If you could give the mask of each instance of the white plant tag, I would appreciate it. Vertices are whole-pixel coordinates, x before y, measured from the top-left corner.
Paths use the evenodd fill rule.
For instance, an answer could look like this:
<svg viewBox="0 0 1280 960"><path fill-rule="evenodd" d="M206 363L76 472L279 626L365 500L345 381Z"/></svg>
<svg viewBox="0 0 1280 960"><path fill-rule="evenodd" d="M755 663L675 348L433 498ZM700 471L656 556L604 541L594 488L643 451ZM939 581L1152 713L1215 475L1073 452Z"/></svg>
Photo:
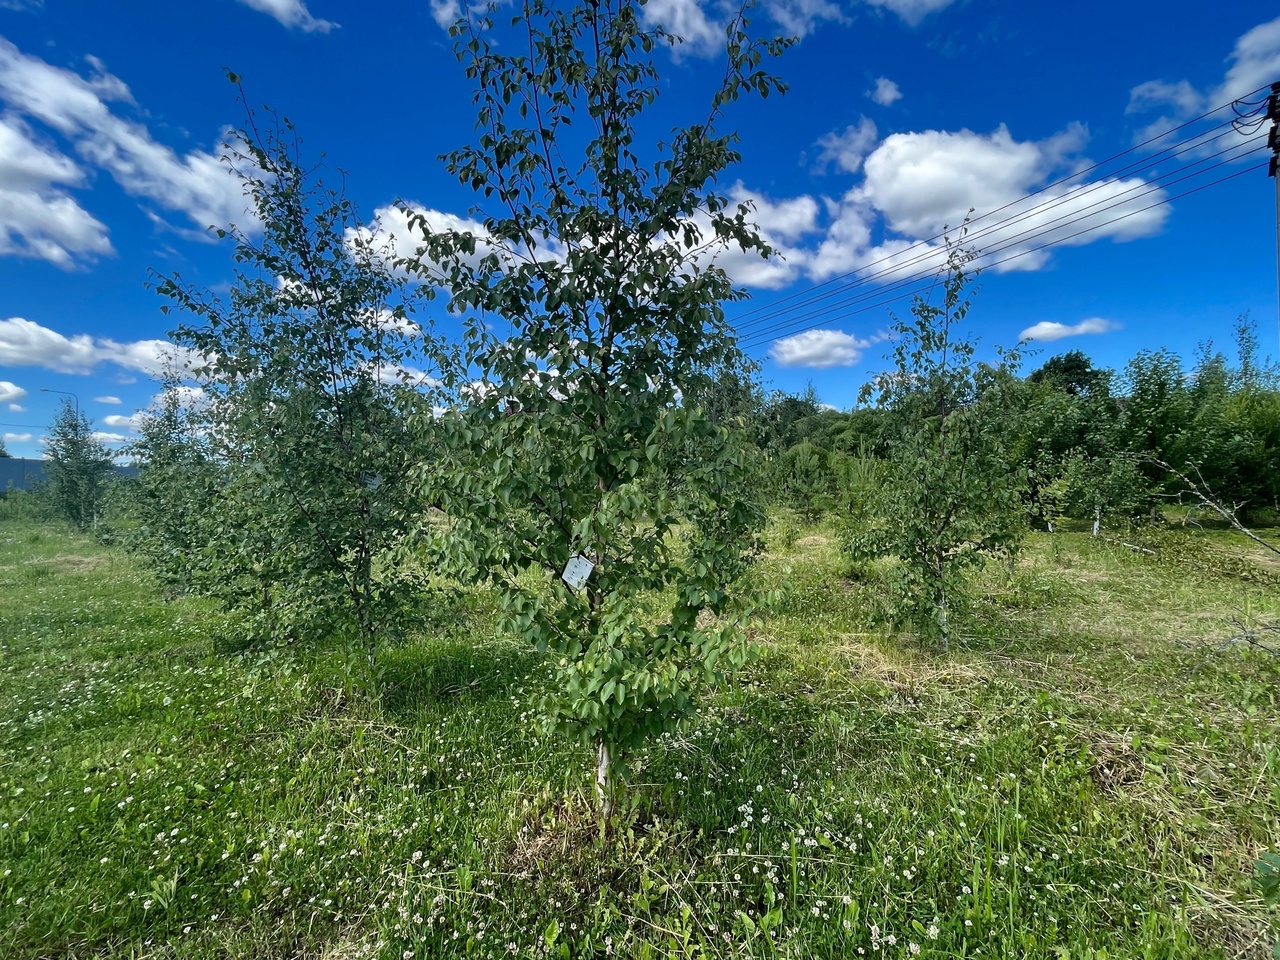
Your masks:
<svg viewBox="0 0 1280 960"><path fill-rule="evenodd" d="M575 554L568 561L561 576L564 582L573 590L581 589L588 579L594 568L594 563L580 554Z"/></svg>

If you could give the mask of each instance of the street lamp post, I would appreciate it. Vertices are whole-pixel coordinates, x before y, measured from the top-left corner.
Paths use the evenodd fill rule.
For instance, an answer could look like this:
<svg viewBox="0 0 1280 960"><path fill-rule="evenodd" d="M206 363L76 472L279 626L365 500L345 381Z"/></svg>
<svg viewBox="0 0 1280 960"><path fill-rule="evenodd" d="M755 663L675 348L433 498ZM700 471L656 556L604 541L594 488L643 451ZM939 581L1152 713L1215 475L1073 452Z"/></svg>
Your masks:
<svg viewBox="0 0 1280 960"><path fill-rule="evenodd" d="M79 404L78 397L74 392L58 390L50 388L40 388L40 392L48 392L70 396L74 399L77 424L79 421Z"/></svg>

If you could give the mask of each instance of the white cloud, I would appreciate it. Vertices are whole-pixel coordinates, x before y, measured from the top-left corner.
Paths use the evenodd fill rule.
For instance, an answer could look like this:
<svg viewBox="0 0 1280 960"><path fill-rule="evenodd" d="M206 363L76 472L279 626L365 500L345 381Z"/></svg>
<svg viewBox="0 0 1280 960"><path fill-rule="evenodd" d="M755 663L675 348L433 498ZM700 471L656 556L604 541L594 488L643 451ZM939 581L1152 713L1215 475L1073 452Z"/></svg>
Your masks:
<svg viewBox="0 0 1280 960"><path fill-rule="evenodd" d="M838 5L830 0L766 0L765 9L786 35L802 38L814 31L822 21L830 21L838 23L848 23L848 18Z"/></svg>
<svg viewBox="0 0 1280 960"><path fill-rule="evenodd" d="M1090 318L1073 325L1052 321L1042 321L1022 331L1019 339L1049 342L1073 336L1108 333L1118 329L1120 325L1104 318Z"/></svg>
<svg viewBox="0 0 1280 960"><path fill-rule="evenodd" d="M707 55L723 46L724 38L723 25L709 18L698 0L649 0L640 10L643 23L648 27L662 26L668 33L681 38L685 42L676 49Z"/></svg>
<svg viewBox="0 0 1280 960"><path fill-rule="evenodd" d="M0 9L7 9L21 11L33 11L42 9L44 0L0 0Z"/></svg>
<svg viewBox="0 0 1280 960"><path fill-rule="evenodd" d="M1240 37L1228 59L1231 64L1222 82L1209 98L1215 104L1244 97L1249 93L1273 82L1280 76L1280 17L1253 28Z"/></svg>
<svg viewBox="0 0 1280 960"><path fill-rule="evenodd" d="M169 396L175 397L178 407L188 409L200 409L208 403L209 397L203 388L194 386L179 384L157 393L152 397L147 409L151 411L160 410ZM144 415L140 412L134 416L140 421Z"/></svg>
<svg viewBox="0 0 1280 960"><path fill-rule="evenodd" d="M973 210L975 219L965 242L985 251L996 271L1037 270L1049 260L1047 251L1034 249L1047 244L1083 245L1101 239L1127 240L1159 233L1169 214L1167 205L1143 210L1168 196L1162 189L1149 192L1146 182L1137 177L1044 187L1083 147L1088 133L1077 124L1044 141L1016 141L1002 124L993 134L934 131L890 135L865 161L865 178L853 196L879 213L892 231L912 240L928 240L948 229L955 232ZM1022 254L1002 265L993 262Z"/></svg>
<svg viewBox="0 0 1280 960"><path fill-rule="evenodd" d="M15 115L0 116L0 254L44 259L64 269L72 268L77 258L90 259L113 252L106 227L86 211L60 187L82 185L85 174L74 161L54 149L39 143L29 127Z"/></svg>
<svg viewBox="0 0 1280 960"><path fill-rule="evenodd" d="M903 97L897 83L885 77L881 77L876 80L875 87L866 94L877 104L888 107Z"/></svg>
<svg viewBox="0 0 1280 960"><path fill-rule="evenodd" d="M118 405L122 403L120 398L113 396L100 396L93 398L95 402L111 405Z"/></svg>
<svg viewBox="0 0 1280 960"><path fill-rule="evenodd" d="M7 432L3 434L3 439L6 444L13 443L23 443L30 442L33 438L32 433L17 433Z"/></svg>
<svg viewBox="0 0 1280 960"><path fill-rule="evenodd" d="M128 443L130 438L122 434L111 432L95 431L91 435L94 440L104 444L123 444Z"/></svg>
<svg viewBox="0 0 1280 960"><path fill-rule="evenodd" d="M13 404L27 396L28 392L24 389L9 381L4 381L0 380L0 402Z"/></svg>
<svg viewBox="0 0 1280 960"><path fill-rule="evenodd" d="M420 253L425 241L419 229L410 225L409 218L405 211L397 207L388 205L375 209L374 221L357 231L348 229L347 238L349 244L359 240L369 242L378 248L386 247L390 258L416 258ZM477 251L470 261L474 266L494 248L488 239L489 235L482 224L476 220L416 205L410 205L415 213L423 217L427 226L434 232L448 232L469 233L477 237Z"/></svg>
<svg viewBox="0 0 1280 960"><path fill-rule="evenodd" d="M9 412L18 413L23 413L27 412L27 408L17 403L9 403L7 408Z"/></svg>
<svg viewBox="0 0 1280 960"><path fill-rule="evenodd" d="M823 369L839 366L850 366L856 364L861 358L863 350L870 345L870 341L860 339L838 330L811 330L775 341L770 350L770 356L783 367L799 366Z"/></svg>
<svg viewBox="0 0 1280 960"><path fill-rule="evenodd" d="M824 169L830 164L846 172L855 173L860 169L865 159L877 143L878 135L875 123L864 115L857 124L848 126L842 133L830 132L818 140L818 145L823 148L818 160L819 169Z"/></svg>
<svg viewBox="0 0 1280 960"><path fill-rule="evenodd" d="M1132 88L1126 114L1160 114L1135 133L1135 142L1141 142L1156 136L1203 112L1227 102L1245 97L1276 80L1280 75L1280 18L1255 26L1238 38L1227 60L1230 64L1221 81L1211 90L1201 90L1185 79L1174 82L1156 79L1144 82Z"/></svg>
<svg viewBox="0 0 1280 960"><path fill-rule="evenodd" d="M187 216L198 230L235 224L249 229L256 225L239 179L213 154L198 150L182 155L153 139L144 125L117 115L110 104L135 105L126 83L103 70L101 62L89 57L90 73L87 77L25 54L8 41L0 37L0 98L11 112L5 135L11 164L24 171L25 190L9 200L10 212L0 214L24 225L26 256L40 256L66 267L73 258L110 253L106 229L52 184L77 185L85 176L71 160L40 145L13 119L19 115L39 122L71 143L81 159L107 171L128 194ZM146 210L153 220L164 223L153 210ZM41 230L52 239L41 243Z"/></svg>
<svg viewBox="0 0 1280 960"><path fill-rule="evenodd" d="M930 14L942 10L951 4L955 0L866 0L870 5L887 9L898 16L909 25L916 26L926 17Z"/></svg>
<svg viewBox="0 0 1280 960"><path fill-rule="evenodd" d="M763 240L774 248L775 254L766 261L756 250L744 251L735 245L710 242L698 260L705 264L714 264L725 271L735 283L754 288L776 289L787 285L803 274L809 254L800 244L806 235L822 232L819 221L820 205L814 198L806 196L780 200L773 200L746 188L740 181L728 190L728 198L734 204L750 203L752 210L746 214L747 222L753 225ZM699 213L692 221L705 241L715 235L708 216Z"/></svg>
<svg viewBox="0 0 1280 960"><path fill-rule="evenodd" d="M104 362L151 375L158 375L171 366L179 370L197 361L194 353L164 340L148 340L122 342L80 334L69 337L24 318L0 319L0 366L34 366L60 373L87 374Z"/></svg>
<svg viewBox="0 0 1280 960"><path fill-rule="evenodd" d="M286 27L297 28L306 32L317 32L326 33L339 25L328 21L315 18L308 10L302 0L238 0L244 5L273 17Z"/></svg>
<svg viewBox="0 0 1280 960"><path fill-rule="evenodd" d="M132 431L137 431L140 420L140 415L136 414L132 416L110 415L103 418L103 423L107 426L115 428L123 428Z"/></svg>
<svg viewBox="0 0 1280 960"><path fill-rule="evenodd" d="M455 24L464 15L459 0L430 0L429 4L432 17L440 28L447 30Z"/></svg>

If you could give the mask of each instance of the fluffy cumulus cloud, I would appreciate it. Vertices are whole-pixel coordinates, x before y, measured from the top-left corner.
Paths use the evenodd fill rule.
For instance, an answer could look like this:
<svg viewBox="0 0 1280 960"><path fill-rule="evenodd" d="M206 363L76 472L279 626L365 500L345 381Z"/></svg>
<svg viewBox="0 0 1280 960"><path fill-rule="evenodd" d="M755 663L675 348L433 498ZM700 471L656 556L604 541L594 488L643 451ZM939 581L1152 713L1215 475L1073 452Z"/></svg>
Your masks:
<svg viewBox="0 0 1280 960"><path fill-rule="evenodd" d="M1105 318L1091 318L1072 325L1051 321L1043 321L1023 330L1020 335L1021 340L1048 342L1059 340L1068 337L1092 334L1102 334L1119 329L1119 325Z"/></svg>
<svg viewBox="0 0 1280 960"><path fill-rule="evenodd" d="M909 25L914 26L919 24L929 15L948 7L955 0L866 0L871 6L887 10L895 14Z"/></svg>
<svg viewBox="0 0 1280 960"><path fill-rule="evenodd" d="M27 408L17 403L10 403L6 406L9 412L18 413L26 413Z"/></svg>
<svg viewBox="0 0 1280 960"><path fill-rule="evenodd" d="M885 77L881 77L876 80L874 88L867 93L868 97L878 104L888 107L903 97L897 83Z"/></svg>
<svg viewBox="0 0 1280 960"><path fill-rule="evenodd" d="M3 439L6 444L13 443L23 443L30 442L33 438L33 434L29 433L19 433L7 432L3 434Z"/></svg>
<svg viewBox="0 0 1280 960"><path fill-rule="evenodd" d="M733 199L753 198L756 206L755 223L779 255L768 262L726 251L718 260L736 281L749 287L778 288L805 277L816 282L849 275L878 285L925 282L946 264L945 236L956 238L968 220L964 243L979 250L981 267L999 272L1039 270L1049 262L1053 247L1082 245L1103 240L1128 241L1159 233L1169 216L1166 192L1140 177L1087 179L1072 172L1087 169L1088 130L1076 123L1041 141L1019 140L1003 125L991 132L931 130L897 133L879 140L874 123L867 118L823 138L818 167L836 175L856 174L854 182L838 197L763 198L738 183L730 193Z"/></svg>
<svg viewBox="0 0 1280 960"><path fill-rule="evenodd" d="M235 223L250 227L254 224L240 182L215 155L198 149L182 155L153 139L144 125L120 115L118 109L136 107L128 87L93 58L88 58L88 75L53 66L0 38L0 100L8 111L0 117L0 254L41 258L64 268L113 252L106 227L83 208L67 190L86 184L85 166L106 170L128 194L145 202L148 215L161 224L165 222L152 206L182 215L198 230ZM72 148L79 160L67 155L49 141L55 135Z"/></svg>
<svg viewBox="0 0 1280 960"><path fill-rule="evenodd" d="M424 241L422 232L410 224L408 214L399 207L389 205L375 209L373 221L358 230L348 230L347 243L367 243L380 250L387 260L399 258L415 258L420 254ZM488 233L480 222L469 218L413 204L414 213L423 217L428 228L436 232L452 232L470 233L478 238L477 248L471 263L476 264L488 253L496 248L488 242Z"/></svg>
<svg viewBox="0 0 1280 960"><path fill-rule="evenodd" d="M1246 97L1274 82L1280 75L1280 17L1254 27L1238 38L1227 60L1229 65L1222 79L1212 87L1201 89L1184 79L1176 81L1156 79L1139 84L1131 90L1127 113L1153 118L1135 132L1135 141L1141 142L1156 136L1199 114L1231 101ZM1218 141L1214 149L1225 145ZM1226 120L1230 113L1218 117Z"/></svg>
<svg viewBox="0 0 1280 960"><path fill-rule="evenodd" d="M26 390L9 381L0 380L0 403L7 403L11 406L17 402L25 398L28 394Z"/></svg>
<svg viewBox="0 0 1280 960"><path fill-rule="evenodd" d="M113 432L95 431L91 435L94 440L106 445L121 445L129 442L130 438L122 434Z"/></svg>
<svg viewBox="0 0 1280 960"><path fill-rule="evenodd" d="M286 27L294 28L307 32L315 32L326 33L335 28L337 24L313 16L301 0L238 0L244 5L273 17Z"/></svg>
<svg viewBox="0 0 1280 960"><path fill-rule="evenodd" d="M770 356L782 366L792 367L797 366L824 369L839 366L852 366L861 359L862 352L872 343L838 330L811 330L775 341L770 350Z"/></svg>
<svg viewBox="0 0 1280 960"><path fill-rule="evenodd" d="M1055 183L1065 169L1077 164L1088 133L1077 124L1044 141L1017 141L1003 125L989 135L964 130L895 134L885 139L866 159L864 181L853 193L853 200L874 209L893 232L913 241L932 244L947 229L954 231L972 216L965 242L982 251L984 264L999 271L1040 269L1048 260L1047 245L1082 245L1101 239L1128 240L1160 232L1167 218L1166 194L1139 178L1104 178L1092 181Z"/></svg>
<svg viewBox="0 0 1280 960"><path fill-rule="evenodd" d="M67 374L88 374L102 364L107 363L153 376L171 369L180 371L198 363L196 355L165 340L146 340L123 342L81 334L69 337L24 318L0 319L0 366L32 366Z"/></svg>
<svg viewBox="0 0 1280 960"><path fill-rule="evenodd" d="M43 259L65 269L71 268L79 260L90 260L113 253L106 226L90 214L64 189L84 183L84 171L74 161L38 140L28 126L16 116L0 116L0 255Z"/></svg>
<svg viewBox="0 0 1280 960"><path fill-rule="evenodd" d="M832 167L844 172L855 173L860 169L866 157L875 147L878 141L878 133L875 123L864 115L858 123L847 126L842 132L833 131L820 138L817 143L822 149L818 159L818 166L820 170Z"/></svg>
<svg viewBox="0 0 1280 960"><path fill-rule="evenodd" d="M806 238L822 230L819 221L820 205L814 198L806 196L777 200L749 190L739 181L727 192L732 204L748 204L747 220L775 251L770 259L763 259L756 250L745 252L733 245L709 243L701 259L705 263L714 263L723 270L738 284L758 289L776 289L787 285L804 275L809 254L804 245ZM707 216L698 216L692 221L704 240L715 235Z"/></svg>

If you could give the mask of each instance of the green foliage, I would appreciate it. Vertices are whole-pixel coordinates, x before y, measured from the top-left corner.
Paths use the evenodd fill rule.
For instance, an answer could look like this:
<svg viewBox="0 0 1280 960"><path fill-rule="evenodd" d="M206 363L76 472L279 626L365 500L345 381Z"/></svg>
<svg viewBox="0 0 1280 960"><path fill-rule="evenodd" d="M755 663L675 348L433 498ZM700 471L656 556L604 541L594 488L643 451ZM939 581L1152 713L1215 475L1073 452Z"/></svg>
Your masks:
<svg viewBox="0 0 1280 960"><path fill-rule="evenodd" d="M864 400L873 396L890 417L886 430L887 457L871 526L851 525L846 540L855 565L888 556L898 561L890 569L894 615L946 646L953 612L963 607L968 598L967 573L989 557L1009 557L1018 547L1025 527L1019 503L1024 472L1009 461L1017 427L1017 354L1003 351L997 367L976 362L974 342L958 332L969 311L967 266L972 256L952 247L939 305L917 296L909 319L895 322L894 369L864 390Z"/></svg>
<svg viewBox="0 0 1280 960"><path fill-rule="evenodd" d="M450 309L469 315L462 371L453 379L457 408L439 421L453 448L425 480L423 497L439 498L449 518L447 535L461 566L495 578L508 628L551 653L556 679L544 705L557 726L596 746L604 813L610 809L614 768L624 754L691 715L696 690L746 661L742 576L754 553L762 517L748 484L752 457L733 434L694 403L707 393L712 372L739 366L721 302L743 296L711 258L726 245L767 253L742 204L733 209L714 188L714 180L738 159L735 135L717 132L726 107L742 94L783 89L759 64L786 44L752 41L741 18L728 30L726 75L705 121L676 130L650 157L639 154L637 126L660 91L653 50L675 42L662 28L644 29L636 5L619 1L563 7L533 0L524 4L514 45L499 47L491 29L456 25L457 54L476 85L478 142L446 156L447 169L502 210L485 217L485 236L434 231L421 212L405 211L426 240L416 271L451 293ZM575 554L596 565L584 590L571 591L558 576Z"/></svg>
<svg viewBox="0 0 1280 960"><path fill-rule="evenodd" d="M782 486L787 502L810 523L831 506L830 491L832 476L826 453L807 441L802 441L784 453L779 464Z"/></svg>
<svg viewBox="0 0 1280 960"><path fill-rule="evenodd" d="M199 450L173 436L175 423L164 414L154 422L156 437L148 444L161 470L198 471L203 489L165 494L178 500L160 515L172 528L153 532L154 552L185 549L188 504L205 511L199 519L201 581L209 591L254 616L259 632L273 637L337 635L372 662L379 638L404 610L412 584L384 559L416 520L407 479L423 451L407 429L407 415L428 405L426 375L413 367L431 354L432 340L410 317L416 297L388 266L394 251L380 244L341 191L328 188L301 158L299 141L287 120L260 129L253 116L230 154L263 229L261 239L233 229L238 270L227 300L195 289L176 276L159 278L158 291L193 319L179 326L173 337L199 359L192 374L205 395L199 418L204 439Z"/></svg>
<svg viewBox="0 0 1280 960"><path fill-rule="evenodd" d="M137 476L121 482L123 508L134 524L126 539L127 547L145 557L158 577L177 591L196 589L212 593L220 589L217 583L196 583L205 568L203 560L213 538L215 506L219 498L223 472L212 458L207 441L203 440L199 417L186 400L188 395L175 375L168 374L154 407L143 414L138 427L139 438L126 450L139 468ZM223 565L217 575L225 575L229 568Z"/></svg>
<svg viewBox="0 0 1280 960"><path fill-rule="evenodd" d="M91 422L65 399L44 443L46 486L45 492L56 513L80 529L86 529L95 523L109 482L113 474L111 456L107 450L94 436Z"/></svg>

